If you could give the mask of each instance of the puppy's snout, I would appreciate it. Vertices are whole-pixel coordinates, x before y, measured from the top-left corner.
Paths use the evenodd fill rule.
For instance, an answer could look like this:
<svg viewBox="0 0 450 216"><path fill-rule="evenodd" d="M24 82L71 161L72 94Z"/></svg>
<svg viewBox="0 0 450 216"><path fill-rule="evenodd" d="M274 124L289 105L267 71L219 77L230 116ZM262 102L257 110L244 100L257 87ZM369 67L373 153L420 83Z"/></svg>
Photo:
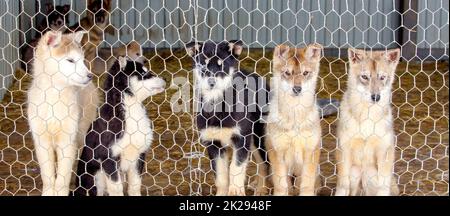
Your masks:
<svg viewBox="0 0 450 216"><path fill-rule="evenodd" d="M300 86L295 86L293 87L293 91L296 95L297 94L301 93L302 89L302 87Z"/></svg>
<svg viewBox="0 0 450 216"><path fill-rule="evenodd" d="M216 82L215 78L208 78L208 82L207 80L209 86L212 88L215 86Z"/></svg>
<svg viewBox="0 0 450 216"><path fill-rule="evenodd" d="M96 22L99 23L104 23L105 19L105 13L101 12L98 12L96 15Z"/></svg>
<svg viewBox="0 0 450 216"><path fill-rule="evenodd" d="M97 17L96 20L98 23L103 23L103 17Z"/></svg>
<svg viewBox="0 0 450 216"><path fill-rule="evenodd" d="M57 23L57 25L62 25L62 21L60 20L58 20Z"/></svg>
<svg viewBox="0 0 450 216"><path fill-rule="evenodd" d="M373 94L372 93L371 98L373 102L378 102L379 101L381 97L380 98L380 94Z"/></svg>
<svg viewBox="0 0 450 216"><path fill-rule="evenodd" d="M165 88L166 84L167 83L168 83L167 79L165 78L161 78L160 77L161 81L162 88Z"/></svg>

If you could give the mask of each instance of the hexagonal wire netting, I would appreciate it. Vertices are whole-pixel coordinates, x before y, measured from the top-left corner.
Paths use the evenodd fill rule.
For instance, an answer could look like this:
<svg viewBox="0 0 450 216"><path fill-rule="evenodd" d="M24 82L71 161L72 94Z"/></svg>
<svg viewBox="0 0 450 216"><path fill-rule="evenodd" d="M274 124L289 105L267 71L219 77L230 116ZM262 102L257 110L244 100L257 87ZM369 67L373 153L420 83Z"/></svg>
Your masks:
<svg viewBox="0 0 450 216"><path fill-rule="evenodd" d="M317 97L341 100L346 87L348 67L347 47L381 50L400 47L403 55L396 71L392 92L393 125L396 139L394 171L401 195L449 195L448 174L449 112L448 108L449 76L449 2L445 0L403 1L377 0L342 0L338 1L286 0L275 1L267 0L201 0L179 1L172 0L132 1L105 1L111 3L106 21L110 23L106 30L96 31L96 24L89 25L89 12L97 9L87 6L97 1L48 0L44 1L24 0L18 1L0 0L0 48L0 72L2 80L0 114L0 195L40 195L42 191L41 171L36 156L27 113L27 95L33 79L31 64L33 57L32 47L50 24L62 17L61 28L72 27L79 23L95 37L84 51L95 75L94 82L102 99L104 93L101 89L107 76L105 72L120 54L131 56L141 51L147 62L148 69L167 81L167 91L148 98L143 104L152 122L154 133L153 142L144 160L141 191L143 195L215 195L214 175L205 148L199 142L194 111L194 81L191 58L186 54L185 47L187 42L210 40L217 41L241 39L245 46L238 66L267 78L272 76L272 62L273 48L279 44L303 47L312 43L318 43L324 46L324 57L320 63L319 80L317 86ZM335 114L321 120L322 131L320 165L320 195L330 195L335 193L337 173L335 156L337 148L336 126L339 119ZM257 169L253 160L248 166L247 195L253 194ZM71 176L71 190L75 189L76 168Z"/></svg>

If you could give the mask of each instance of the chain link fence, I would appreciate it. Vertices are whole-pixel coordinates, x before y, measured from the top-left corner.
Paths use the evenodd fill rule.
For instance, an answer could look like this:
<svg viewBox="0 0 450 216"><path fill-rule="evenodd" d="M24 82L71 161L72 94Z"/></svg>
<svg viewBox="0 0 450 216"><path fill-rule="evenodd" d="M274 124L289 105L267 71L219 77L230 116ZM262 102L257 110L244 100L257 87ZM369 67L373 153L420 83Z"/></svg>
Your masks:
<svg viewBox="0 0 450 216"><path fill-rule="evenodd" d="M134 43L141 47L135 49L146 58L148 68L167 82L166 92L152 96L143 102L154 128L154 140L144 162L141 191L143 195L215 195L214 174L205 149L199 142L198 131L195 124L192 61L185 51L185 44L194 41L217 41L241 39L245 46L238 66L267 78L271 77L273 48L279 44L303 47L312 43L320 43L324 48L324 57L321 61L317 97L341 100L346 87L348 67L347 48L351 47L377 50L401 48L402 58L397 68L393 89L392 103L396 141L394 171L401 195L449 195L448 177L449 107L448 99L449 87L449 4L447 0L404 1L376 0L346 0L334 1L290 0L270 1L243 0L137 1L112 1L107 13L108 30L96 33L100 39L94 48L85 54L93 56L90 63L114 61L117 53ZM93 12L89 5L97 1L76 1L64 0L44 1L24 0L18 1L0 0L0 76L2 80L0 88L0 195L40 195L42 191L42 181L27 117L27 92L33 79L32 69L27 64L26 48L33 44L42 33L62 17L61 28L73 26ZM320 167L320 195L333 195L336 188L336 128L338 116L332 115L321 120L322 133ZM249 162L247 196L254 193L257 168L255 162ZM99 72L94 82L100 90L106 76ZM75 171L72 176L72 190L75 179Z"/></svg>

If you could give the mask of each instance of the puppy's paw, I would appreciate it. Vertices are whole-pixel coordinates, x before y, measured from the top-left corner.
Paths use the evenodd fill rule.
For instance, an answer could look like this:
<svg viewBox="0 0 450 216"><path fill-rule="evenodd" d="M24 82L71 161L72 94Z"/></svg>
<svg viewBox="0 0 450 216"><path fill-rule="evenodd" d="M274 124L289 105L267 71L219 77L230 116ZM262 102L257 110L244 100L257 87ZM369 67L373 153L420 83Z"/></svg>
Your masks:
<svg viewBox="0 0 450 216"><path fill-rule="evenodd" d="M216 194L216 196L227 196L228 194L228 189L226 188L218 188Z"/></svg>
<svg viewBox="0 0 450 216"><path fill-rule="evenodd" d="M135 191L128 191L128 196L141 196L141 191L139 190Z"/></svg>
<svg viewBox="0 0 450 216"><path fill-rule="evenodd" d="M314 190L304 190L306 191L301 191L300 194L300 196L315 196L315 194Z"/></svg>
<svg viewBox="0 0 450 216"><path fill-rule="evenodd" d="M256 188L255 193L254 195L257 196L265 196L269 194L268 189L265 187L258 187L260 188Z"/></svg>
<svg viewBox="0 0 450 216"><path fill-rule="evenodd" d="M42 193L42 196L55 196L56 194L56 193L53 189L49 188L50 189L44 189Z"/></svg>
<svg viewBox="0 0 450 216"><path fill-rule="evenodd" d="M276 196L288 196L289 194L289 190L287 189L275 189L273 195Z"/></svg>
<svg viewBox="0 0 450 216"><path fill-rule="evenodd" d="M234 186L230 186L228 192L228 196L245 196L245 188L244 186L240 187Z"/></svg>
<svg viewBox="0 0 450 216"><path fill-rule="evenodd" d="M378 190L376 194L376 196L391 196L391 193L389 189L387 190Z"/></svg>
<svg viewBox="0 0 450 216"><path fill-rule="evenodd" d="M342 188L337 188L335 195L336 196L349 196L349 190Z"/></svg>

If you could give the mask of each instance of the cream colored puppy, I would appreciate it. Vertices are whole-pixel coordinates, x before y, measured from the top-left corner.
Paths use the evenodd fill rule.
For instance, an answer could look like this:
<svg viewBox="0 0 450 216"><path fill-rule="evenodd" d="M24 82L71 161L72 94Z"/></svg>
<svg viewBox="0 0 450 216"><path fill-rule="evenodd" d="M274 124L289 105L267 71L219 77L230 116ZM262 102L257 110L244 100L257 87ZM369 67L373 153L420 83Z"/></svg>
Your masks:
<svg viewBox="0 0 450 216"><path fill-rule="evenodd" d="M288 195L290 183L289 175L293 175L300 179L300 195L315 195L315 189L320 152L321 131L319 110L316 104L316 84L318 76L322 49L321 45L315 44L302 48L292 48L284 45L280 45L275 48L273 59L273 73L274 73L272 90L274 94L270 104L270 111L269 115L267 129L269 156L273 171L274 195Z"/></svg>
<svg viewBox="0 0 450 216"><path fill-rule="evenodd" d="M361 187L365 195L398 195L398 189L393 177L395 139L391 106L391 87L395 77L395 72L400 56L400 50L396 49L384 51L366 51L354 49L349 49L349 71L347 89L341 102L338 129L338 148L337 158L338 178L336 196L359 195Z"/></svg>
<svg viewBox="0 0 450 216"><path fill-rule="evenodd" d="M93 76L84 63L84 53L80 44L84 32L63 35L62 32L48 31L41 39L37 45L33 65L34 70L32 83L28 93L28 119L41 172L41 176L43 183L42 195L69 195L69 187L72 169L78 147L77 138L80 132L80 122L84 116L84 105L89 97L82 95L83 89L92 85L91 81ZM93 115L94 111L89 110L89 115Z"/></svg>

